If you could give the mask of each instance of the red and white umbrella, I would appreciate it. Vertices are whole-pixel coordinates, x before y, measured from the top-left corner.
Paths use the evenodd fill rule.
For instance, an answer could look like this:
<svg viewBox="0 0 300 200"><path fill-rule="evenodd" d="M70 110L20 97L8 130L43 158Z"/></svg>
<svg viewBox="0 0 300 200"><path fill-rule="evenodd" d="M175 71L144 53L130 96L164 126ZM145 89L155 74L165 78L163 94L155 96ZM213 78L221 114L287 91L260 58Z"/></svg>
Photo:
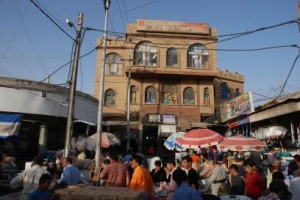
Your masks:
<svg viewBox="0 0 300 200"><path fill-rule="evenodd" d="M177 138L177 143L186 148L191 148L195 149L204 148L215 145L217 145L224 137L218 133L213 131L209 129L194 129L183 134L181 137Z"/></svg>
<svg viewBox="0 0 300 200"><path fill-rule="evenodd" d="M262 151L265 146L266 146L265 143L259 140L253 138L247 137L244 136L240 134L240 135L230 137L226 138L218 145L218 149L222 150L223 151L229 151L227 150L234 151Z"/></svg>

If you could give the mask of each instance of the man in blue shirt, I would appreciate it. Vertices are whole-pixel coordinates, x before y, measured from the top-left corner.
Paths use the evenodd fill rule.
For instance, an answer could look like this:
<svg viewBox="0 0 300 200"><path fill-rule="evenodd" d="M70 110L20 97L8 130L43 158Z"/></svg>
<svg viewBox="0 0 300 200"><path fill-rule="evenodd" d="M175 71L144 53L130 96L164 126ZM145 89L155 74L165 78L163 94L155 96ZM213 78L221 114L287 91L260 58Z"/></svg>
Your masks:
<svg viewBox="0 0 300 200"><path fill-rule="evenodd" d="M183 200L181 199L190 200L203 200L198 191L194 189L187 184L187 175L185 171L179 168L175 170L172 175L173 180L175 181L178 187L175 191L173 196L173 200Z"/></svg>
<svg viewBox="0 0 300 200"><path fill-rule="evenodd" d="M59 182L60 185L63 186L72 185L80 183L81 178L80 177L80 173L77 167L75 167L72 163L72 162L71 158L67 157L68 158L64 158L62 162L62 166L64 167L63 173L61 174L61 178Z"/></svg>

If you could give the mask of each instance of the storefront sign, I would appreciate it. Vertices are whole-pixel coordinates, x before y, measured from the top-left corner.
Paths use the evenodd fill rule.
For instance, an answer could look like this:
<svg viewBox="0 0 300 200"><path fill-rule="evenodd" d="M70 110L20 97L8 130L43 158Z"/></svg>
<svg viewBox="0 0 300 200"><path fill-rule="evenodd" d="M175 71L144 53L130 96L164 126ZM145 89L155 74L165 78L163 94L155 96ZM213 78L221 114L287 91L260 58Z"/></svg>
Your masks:
<svg viewBox="0 0 300 200"><path fill-rule="evenodd" d="M176 124L176 116L174 115L163 115L163 124Z"/></svg>
<svg viewBox="0 0 300 200"><path fill-rule="evenodd" d="M148 123L160 123L161 120L160 115L153 114L149 114L148 121Z"/></svg>
<svg viewBox="0 0 300 200"><path fill-rule="evenodd" d="M248 114L252 112L254 112L254 106L251 92L249 92L244 94L243 94L236 98L229 101L225 103L220 105L221 117L222 122L224 122L233 118L235 118L239 116Z"/></svg>
<svg viewBox="0 0 300 200"><path fill-rule="evenodd" d="M176 131L176 125L161 125L161 132L164 133L175 133Z"/></svg>
<svg viewBox="0 0 300 200"><path fill-rule="evenodd" d="M249 116L243 116L239 117L235 120L228 123L228 126L231 128L239 126L245 124L249 123Z"/></svg>
<svg viewBox="0 0 300 200"><path fill-rule="evenodd" d="M170 21L150 20L143 20L139 19L138 21L137 19L137 31L141 31L162 32L166 32L183 33L187 33L204 34L209 35L210 31L208 24L204 23L196 23L186 22Z"/></svg>

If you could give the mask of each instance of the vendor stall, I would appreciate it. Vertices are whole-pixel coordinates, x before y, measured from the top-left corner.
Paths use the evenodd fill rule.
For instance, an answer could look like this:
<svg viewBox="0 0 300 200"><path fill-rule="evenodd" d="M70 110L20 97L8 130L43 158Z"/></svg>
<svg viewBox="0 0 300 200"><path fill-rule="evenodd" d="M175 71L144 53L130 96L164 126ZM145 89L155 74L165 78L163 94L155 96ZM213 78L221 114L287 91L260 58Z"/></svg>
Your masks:
<svg viewBox="0 0 300 200"><path fill-rule="evenodd" d="M56 195L58 195L60 200L88 200L92 199L97 200L99 199L104 200L139 200L146 199L147 195L143 190L135 190L127 188L117 187L110 187L108 186L98 187L87 185L73 185L75 186L70 186L67 188L61 189L57 189L55 192Z"/></svg>

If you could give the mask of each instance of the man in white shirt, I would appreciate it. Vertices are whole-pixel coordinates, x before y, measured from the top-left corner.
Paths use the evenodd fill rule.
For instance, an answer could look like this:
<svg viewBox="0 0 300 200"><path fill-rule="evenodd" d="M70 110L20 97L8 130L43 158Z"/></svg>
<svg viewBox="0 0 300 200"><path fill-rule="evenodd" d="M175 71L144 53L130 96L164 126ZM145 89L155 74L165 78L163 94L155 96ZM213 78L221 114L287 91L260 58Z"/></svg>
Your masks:
<svg viewBox="0 0 300 200"><path fill-rule="evenodd" d="M50 174L48 171L42 168L43 161L42 157L36 156L33 160L33 164L32 168L23 171L13 178L10 183L10 187L13 189L17 189L18 187L22 186L23 188L20 200L27 200L29 196L32 192L38 188L39 184L40 177L44 174ZM51 189L54 185L54 184L53 182L50 187Z"/></svg>
<svg viewBox="0 0 300 200"><path fill-rule="evenodd" d="M221 167L222 161L214 161L214 169L212 175L209 177L208 181L208 185L211 185L212 194L216 196L218 196L218 191L220 187L223 187L223 189L225 188L225 184L226 174L227 176L225 169Z"/></svg>
<svg viewBox="0 0 300 200"><path fill-rule="evenodd" d="M166 166L168 170L170 173L171 179L170 177L170 182L168 184L161 186L164 188L168 191L168 193L167 200L172 200L173 198L173 194L177 187L177 185L173 178L172 177L173 172L176 170L176 165L174 160L172 159L168 159L170 160L167 160Z"/></svg>
<svg viewBox="0 0 300 200"><path fill-rule="evenodd" d="M289 190L292 194L292 199L290 200L299 200L300 198L300 191L299 187L300 183L300 176L299 176L300 174L298 170L297 169L294 173L294 178L290 181L290 185ZM299 157L295 159L296 162L299 168L300 165L300 157Z"/></svg>

